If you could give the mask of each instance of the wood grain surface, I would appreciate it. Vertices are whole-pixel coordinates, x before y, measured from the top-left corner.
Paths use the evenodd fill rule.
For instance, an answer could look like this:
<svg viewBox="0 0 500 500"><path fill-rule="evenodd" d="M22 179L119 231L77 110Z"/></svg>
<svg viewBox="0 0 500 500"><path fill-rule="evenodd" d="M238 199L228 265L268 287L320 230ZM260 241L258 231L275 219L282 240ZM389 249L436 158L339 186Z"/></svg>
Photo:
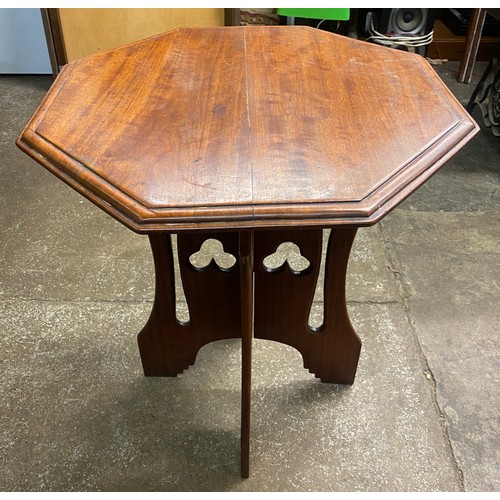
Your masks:
<svg viewBox="0 0 500 500"><path fill-rule="evenodd" d="M254 295L255 291L254 284L254 231L240 231L239 236L240 285L241 295L241 329L242 351L242 368L241 417L241 435L240 439L241 459L241 478L248 478L250 473L250 443L251 421L251 385L252 363L252 343L254 332Z"/></svg>
<svg viewBox="0 0 500 500"><path fill-rule="evenodd" d="M144 372L146 376L175 376L193 364L200 348L213 341L241 337L241 320L240 263L236 262L233 269L227 271L221 270L213 261L204 269L200 271L189 263L189 257L199 250L204 240L209 237L216 238L223 243L224 249L234 255L238 255L239 247L239 238L237 232L211 233L207 235L201 232L179 234L177 238L179 260L182 284L189 309L189 321L182 323L176 316L176 294L173 253L169 234L151 234L150 238L155 268L155 297L150 317L138 336L138 342Z"/></svg>
<svg viewBox="0 0 500 500"><path fill-rule="evenodd" d="M56 175L133 230L143 232L167 230L346 225L371 225L414 191L479 131L478 127L422 57L302 26L240 27L180 29L70 63L63 71L17 142L20 147Z"/></svg>
<svg viewBox="0 0 500 500"><path fill-rule="evenodd" d="M322 324L316 329L310 328L309 318L316 288L321 260L322 238L322 229L255 231L255 338L271 340L292 346L300 352L303 358L304 367L324 382L343 384L353 384L356 372L361 348L361 341L352 326L348 314L345 295L346 272L350 251L356 232L356 228L336 228L330 232L326 256L323 309L324 313ZM302 255L311 263L303 272L294 271L286 262L273 272L265 268L264 258L275 251L282 242L294 242L298 247Z"/></svg>

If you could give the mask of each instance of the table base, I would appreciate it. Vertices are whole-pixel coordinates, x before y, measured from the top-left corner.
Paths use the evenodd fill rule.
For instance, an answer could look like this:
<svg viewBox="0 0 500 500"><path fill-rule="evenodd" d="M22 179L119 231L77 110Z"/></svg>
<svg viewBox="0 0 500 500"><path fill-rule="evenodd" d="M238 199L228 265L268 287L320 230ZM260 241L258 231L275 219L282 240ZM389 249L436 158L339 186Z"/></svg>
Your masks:
<svg viewBox="0 0 500 500"><path fill-rule="evenodd" d="M189 309L189 322L180 321L176 314L176 287L174 251L170 234L150 234L156 277L156 291L151 316L137 338L145 376L175 376L193 364L200 348L213 341L231 338L242 338L242 419L241 423L242 477L249 477L249 459L251 368L251 353L252 337L277 341L292 346L301 353L306 368L323 382L342 384L353 384L362 343L350 322L346 306L345 281L349 255L357 228L335 228L330 231L325 260L323 323L317 328L310 327L309 320L322 260L322 229L283 230L199 233L182 233L177 236L177 253L183 289ZM207 240L218 240L222 245L226 262L219 256L205 255L205 262L200 263L193 259ZM282 243L287 243L288 252L272 257Z"/></svg>

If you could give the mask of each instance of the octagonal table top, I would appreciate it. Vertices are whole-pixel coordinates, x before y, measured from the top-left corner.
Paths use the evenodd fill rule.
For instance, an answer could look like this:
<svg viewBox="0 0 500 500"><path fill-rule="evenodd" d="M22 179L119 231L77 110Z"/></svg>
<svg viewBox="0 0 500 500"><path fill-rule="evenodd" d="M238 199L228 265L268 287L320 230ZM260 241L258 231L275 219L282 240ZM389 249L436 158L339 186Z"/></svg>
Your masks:
<svg viewBox="0 0 500 500"><path fill-rule="evenodd" d="M65 66L16 143L20 148L83 195L135 231L302 226L372 225L420 186L480 130L422 56L383 47L307 27L294 26L179 29L73 62Z"/></svg>

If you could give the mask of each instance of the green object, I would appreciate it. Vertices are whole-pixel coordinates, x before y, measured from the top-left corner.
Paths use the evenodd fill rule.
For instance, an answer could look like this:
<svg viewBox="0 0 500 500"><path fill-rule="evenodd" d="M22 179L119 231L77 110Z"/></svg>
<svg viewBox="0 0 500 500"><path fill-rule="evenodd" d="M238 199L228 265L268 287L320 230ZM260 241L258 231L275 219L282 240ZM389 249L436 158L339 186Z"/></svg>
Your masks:
<svg viewBox="0 0 500 500"><path fill-rule="evenodd" d="M277 11L278 15L289 17L321 19L335 20L344 21L349 20L350 14L350 8L278 8Z"/></svg>

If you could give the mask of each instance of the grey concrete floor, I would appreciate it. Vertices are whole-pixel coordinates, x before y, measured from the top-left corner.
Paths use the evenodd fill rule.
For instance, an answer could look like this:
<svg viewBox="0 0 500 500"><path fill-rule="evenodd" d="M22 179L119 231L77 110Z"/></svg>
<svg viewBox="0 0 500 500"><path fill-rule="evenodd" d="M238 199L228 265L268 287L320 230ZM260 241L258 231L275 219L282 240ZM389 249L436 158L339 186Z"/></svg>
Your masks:
<svg viewBox="0 0 500 500"><path fill-rule="evenodd" d="M358 231L348 272L349 311L363 344L356 382L351 387L323 384L302 368L301 356L290 347L260 340L254 342L251 477L243 481L239 474L240 343L235 340L213 343L200 350L196 364L177 378L144 378L135 339L150 313L154 289L152 262L147 238L135 235L78 195L14 147L14 141L52 82L49 77L0 77L0 420L0 490L13 491L497 491L500 485L499 442L500 218L500 141L486 129L423 187L376 226ZM454 81L458 63L447 63L436 70L464 104L474 88ZM477 65L475 82L482 73Z"/></svg>

